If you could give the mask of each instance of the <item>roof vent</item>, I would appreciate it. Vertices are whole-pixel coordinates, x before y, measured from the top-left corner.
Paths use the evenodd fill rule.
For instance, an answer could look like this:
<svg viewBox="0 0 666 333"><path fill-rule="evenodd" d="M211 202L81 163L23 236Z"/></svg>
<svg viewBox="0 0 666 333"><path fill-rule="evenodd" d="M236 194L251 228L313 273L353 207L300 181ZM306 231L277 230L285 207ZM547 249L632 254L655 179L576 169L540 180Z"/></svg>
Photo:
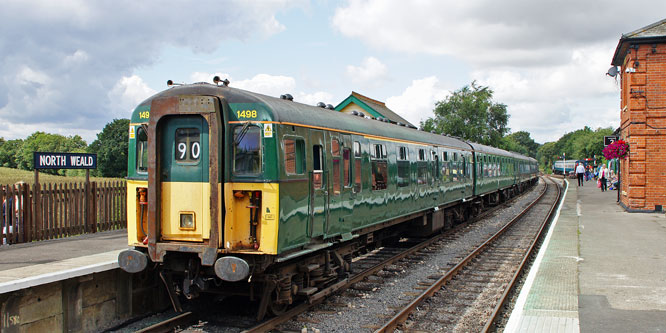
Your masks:
<svg viewBox="0 0 666 333"><path fill-rule="evenodd" d="M397 123L398 126L402 126L405 127L406 125L404 123L398 122Z"/></svg>
<svg viewBox="0 0 666 333"><path fill-rule="evenodd" d="M280 95L280 98L286 100L293 101L293 96L289 94L283 94L285 95Z"/></svg>
<svg viewBox="0 0 666 333"><path fill-rule="evenodd" d="M330 110L334 110L335 109L333 105L331 104L326 104L326 108Z"/></svg>
<svg viewBox="0 0 666 333"><path fill-rule="evenodd" d="M318 102L316 106L321 108L325 108L326 106L326 104L322 102Z"/></svg>
<svg viewBox="0 0 666 333"><path fill-rule="evenodd" d="M362 112L358 112L358 115L362 117L365 117L365 114Z"/></svg>
<svg viewBox="0 0 666 333"><path fill-rule="evenodd" d="M355 116L358 116L359 115L358 111L354 110L352 110L351 114Z"/></svg>

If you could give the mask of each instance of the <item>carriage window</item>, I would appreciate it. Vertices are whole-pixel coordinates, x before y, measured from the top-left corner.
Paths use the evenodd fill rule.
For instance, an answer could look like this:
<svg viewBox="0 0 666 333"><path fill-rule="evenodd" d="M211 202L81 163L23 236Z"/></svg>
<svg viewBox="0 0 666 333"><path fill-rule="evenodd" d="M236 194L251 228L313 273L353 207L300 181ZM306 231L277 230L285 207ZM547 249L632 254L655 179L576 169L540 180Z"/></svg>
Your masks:
<svg viewBox="0 0 666 333"><path fill-rule="evenodd" d="M339 142L336 138L331 141L331 149L333 168L332 167L333 185L333 195L339 195L341 190L340 167L340 147Z"/></svg>
<svg viewBox="0 0 666 333"><path fill-rule="evenodd" d="M331 142L331 152L332 156L340 156L340 147L339 142L337 139L333 139Z"/></svg>
<svg viewBox="0 0 666 333"><path fill-rule="evenodd" d="M425 149L419 149L418 158L419 161L425 161L426 159Z"/></svg>
<svg viewBox="0 0 666 333"><path fill-rule="evenodd" d="M420 185L426 184L427 181L428 167L427 163L425 163L426 159L426 154L425 149L419 149L418 155L417 170L417 183Z"/></svg>
<svg viewBox="0 0 666 333"><path fill-rule="evenodd" d="M261 172L261 131L259 127L255 126L247 126L238 126L234 128L233 166L234 174L243 175L257 174Z"/></svg>
<svg viewBox="0 0 666 333"><path fill-rule="evenodd" d="M180 128L176 129L175 138L175 160L179 162L195 162L199 160L201 154L200 137L199 129L194 128Z"/></svg>
<svg viewBox="0 0 666 333"><path fill-rule="evenodd" d="M448 152L444 151L442 154L443 156L443 160L444 162L448 161Z"/></svg>
<svg viewBox="0 0 666 333"><path fill-rule="evenodd" d="M359 142L355 140L354 145L354 166L355 170L354 171L355 177L354 192L358 193L362 190L361 181L362 177L361 176L361 146Z"/></svg>
<svg viewBox="0 0 666 333"><path fill-rule="evenodd" d="M439 179L440 177L440 173L438 172L440 163L439 162L439 158L436 152L434 151L432 151L433 169L433 178L435 179Z"/></svg>
<svg viewBox="0 0 666 333"><path fill-rule="evenodd" d="M373 148L372 150L374 157L371 164L372 172L372 190L382 190L387 188L388 178L388 168L386 158L386 150L384 145L380 144L373 144Z"/></svg>
<svg viewBox="0 0 666 333"><path fill-rule="evenodd" d="M361 155L361 147L360 142L356 141L354 143L354 156L356 157L360 157Z"/></svg>
<svg viewBox="0 0 666 333"><path fill-rule="evenodd" d="M285 164L285 170L287 174L303 174L305 169L304 164L305 161L304 156L304 141L301 139L297 139L285 138L283 142L284 142L285 159L284 166Z"/></svg>
<svg viewBox="0 0 666 333"><path fill-rule="evenodd" d="M398 160L403 161L409 160L408 159L408 150L404 147L400 146L402 147L398 147Z"/></svg>
<svg viewBox="0 0 666 333"><path fill-rule="evenodd" d="M137 153L136 159L137 163L136 167L138 172L147 172L148 167L147 136L146 131L143 126L139 126L137 130L137 144L136 155Z"/></svg>
<svg viewBox="0 0 666 333"><path fill-rule="evenodd" d="M397 185L400 187L404 187L409 185L410 178L409 177L410 162L408 160L408 151L406 147L398 147L398 157L397 166L398 170L397 181Z"/></svg>
<svg viewBox="0 0 666 333"><path fill-rule="evenodd" d="M343 158L344 162L343 166L343 170L344 186L346 187L350 187L351 185L351 175L350 171L351 167L351 150L348 148L344 148L343 151Z"/></svg>
<svg viewBox="0 0 666 333"><path fill-rule="evenodd" d="M317 189L322 189L324 184L323 181L323 172L322 165L323 167L322 145L314 145L313 148L313 187Z"/></svg>

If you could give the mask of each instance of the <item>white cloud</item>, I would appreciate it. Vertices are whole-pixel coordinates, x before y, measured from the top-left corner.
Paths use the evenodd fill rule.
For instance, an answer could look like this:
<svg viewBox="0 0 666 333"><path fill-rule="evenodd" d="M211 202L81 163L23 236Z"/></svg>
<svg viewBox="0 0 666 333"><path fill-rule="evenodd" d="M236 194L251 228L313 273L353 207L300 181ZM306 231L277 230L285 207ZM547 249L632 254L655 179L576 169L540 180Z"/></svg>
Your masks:
<svg viewBox="0 0 666 333"><path fill-rule="evenodd" d="M286 76L277 76L266 74L258 74L250 79L231 81L230 86L263 94L270 96L277 97L283 94L289 93L293 95L293 92L296 86L296 82L294 78Z"/></svg>
<svg viewBox="0 0 666 333"><path fill-rule="evenodd" d="M294 101L305 104L315 105L319 102L336 105L337 101L333 101L333 95L329 93L320 91L312 93L307 93L301 90L297 89L297 83L295 78L288 76L264 74L258 74L253 77L248 79L236 80L229 74L219 72L215 73L195 72L190 77L193 82L206 82L213 83L213 76L218 76L223 80L228 78L230 82L229 86L262 94L273 97L278 97L284 94L290 94L294 97Z"/></svg>
<svg viewBox="0 0 666 333"><path fill-rule="evenodd" d="M146 84L140 77L135 75L128 77L124 77L120 79L109 93L108 96L111 103L111 110L115 118L130 118L132 110L141 102L157 92Z"/></svg>
<svg viewBox="0 0 666 333"><path fill-rule="evenodd" d="M619 0L607 1L602 4L594 1L583 2L572 0L543 2L518 0L496 1L491 0L469 1L417 1L385 0L351 0L344 6L336 9L332 22L334 27L347 36L357 38L374 47L409 53L424 53L438 55L452 55L475 65L508 65L528 66L559 63L570 54L569 48L605 40L612 42L617 40L621 32L627 32L660 19L666 8L666 3L656 3L650 0L638 0L631 5L637 8L650 8L650 14L643 11L623 11L620 19L617 9L626 4Z"/></svg>
<svg viewBox="0 0 666 333"><path fill-rule="evenodd" d="M444 100L451 92L444 88L440 83L437 77L432 76L421 79L413 80L410 86L406 88L400 96L396 96L390 97L385 101L388 108L397 113L417 127L421 121L434 116L433 110L437 101Z"/></svg>
<svg viewBox="0 0 666 333"><path fill-rule="evenodd" d="M624 11L620 21L617 10L625 4L618 0L606 2L601 6L596 2L582 2L571 0L551 2L533 2L517 0L497 1L488 0L455 2L428 1L408 2L396 0L351 0L335 11L332 21L333 26L344 35L357 39L377 49L394 51L415 56L451 56L472 69L470 78L495 90L494 101L507 104L510 116L509 125L512 131L527 130L537 142L556 140L567 132L589 126L593 128L619 125L619 90L614 80L605 76L621 33L629 32L662 19L666 3L640 0L635 4L636 8L650 8L650 11Z"/></svg>
<svg viewBox="0 0 666 333"><path fill-rule="evenodd" d="M348 65L346 68L346 74L353 82L366 85L367 86L377 86L381 85L381 81L385 79L387 75L387 67L375 57L368 57L363 60L363 63L359 66Z"/></svg>
<svg viewBox="0 0 666 333"><path fill-rule="evenodd" d="M478 80L479 84L491 87L494 91L494 98L496 102L507 104L510 117L509 126L513 132L523 130L529 131L536 142L556 141L562 134L588 126L592 128L619 126L619 88L614 80L604 74L609 66L607 62L613 50L609 49L608 45L594 45L574 49L569 61L561 65L542 68L493 70L481 70L473 72L472 76Z"/></svg>
<svg viewBox="0 0 666 333"><path fill-rule="evenodd" d="M246 40L255 36L266 37L284 30L284 26L276 19L275 14L300 1L282 0L251 2L236 0L179 1L166 6L160 1L131 1L93 2L78 0L49 1L43 0L25 1L9 0L3 2L0 14L0 106L0 118L13 128L37 128L50 131L55 123L69 135L99 130L114 117L125 115L131 104L152 91L138 78L131 74L142 66L149 66L159 59L162 51L167 47L191 49L196 54L213 52L224 42L230 40ZM19 137L26 137L31 132L22 132Z"/></svg>

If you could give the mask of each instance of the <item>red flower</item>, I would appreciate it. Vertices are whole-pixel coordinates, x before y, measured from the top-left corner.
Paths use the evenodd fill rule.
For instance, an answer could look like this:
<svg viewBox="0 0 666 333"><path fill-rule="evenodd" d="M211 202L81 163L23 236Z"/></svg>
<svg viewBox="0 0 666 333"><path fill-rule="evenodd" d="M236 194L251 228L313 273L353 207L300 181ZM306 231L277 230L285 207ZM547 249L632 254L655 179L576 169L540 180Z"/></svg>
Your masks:
<svg viewBox="0 0 666 333"><path fill-rule="evenodd" d="M612 159L616 158L623 159L628 155L629 151L629 145L623 140L618 140L604 148L603 152L605 159Z"/></svg>

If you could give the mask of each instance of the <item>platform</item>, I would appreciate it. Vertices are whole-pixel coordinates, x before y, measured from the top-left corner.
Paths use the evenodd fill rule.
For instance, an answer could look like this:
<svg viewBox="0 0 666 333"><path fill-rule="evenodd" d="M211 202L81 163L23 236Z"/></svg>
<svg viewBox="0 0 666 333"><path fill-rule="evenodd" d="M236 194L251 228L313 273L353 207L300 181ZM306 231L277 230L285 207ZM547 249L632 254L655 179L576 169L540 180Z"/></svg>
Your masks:
<svg viewBox="0 0 666 333"><path fill-rule="evenodd" d="M593 181L588 181L580 188L573 180L569 186L555 222L552 226L529 274L504 332L664 332L666 328L666 215L654 213L627 213L617 203L617 191L601 192Z"/></svg>
<svg viewBox="0 0 666 333"><path fill-rule="evenodd" d="M127 248L127 241L126 230L118 230L45 241L22 244L0 246L0 294L39 285L117 268L117 256L120 251Z"/></svg>

